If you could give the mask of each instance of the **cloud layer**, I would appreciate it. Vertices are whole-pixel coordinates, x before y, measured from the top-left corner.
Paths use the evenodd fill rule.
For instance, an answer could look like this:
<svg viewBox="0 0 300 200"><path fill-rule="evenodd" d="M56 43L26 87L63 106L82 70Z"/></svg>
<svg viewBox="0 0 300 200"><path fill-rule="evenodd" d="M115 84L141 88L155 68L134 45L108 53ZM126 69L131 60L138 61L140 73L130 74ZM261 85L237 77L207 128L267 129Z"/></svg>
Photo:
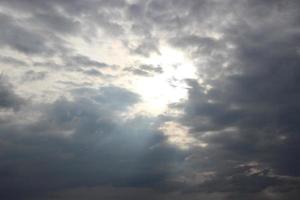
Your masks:
<svg viewBox="0 0 300 200"><path fill-rule="evenodd" d="M274 200L297 199L300 195L299 129L300 93L300 40L299 15L300 5L297 0L272 1L244 0L240 1L200 0L136 0L130 1L114 0L108 1L96 0L50 1L28 0L0 0L0 73L0 197L7 200L113 199L210 199L214 200L239 199L261 199ZM172 88L181 88L188 94L174 103L171 95L166 109L157 115L139 111L145 109L146 95L158 89L168 94L164 87L156 82L157 78L169 77L164 81ZM171 76L169 70L187 67L174 55L163 55L166 48L183 53L197 71L193 77L187 78L180 73ZM146 86L140 85L144 80L151 82ZM156 94L155 101L164 98ZM162 58L158 64L156 58ZM144 88L142 92L137 87Z"/></svg>

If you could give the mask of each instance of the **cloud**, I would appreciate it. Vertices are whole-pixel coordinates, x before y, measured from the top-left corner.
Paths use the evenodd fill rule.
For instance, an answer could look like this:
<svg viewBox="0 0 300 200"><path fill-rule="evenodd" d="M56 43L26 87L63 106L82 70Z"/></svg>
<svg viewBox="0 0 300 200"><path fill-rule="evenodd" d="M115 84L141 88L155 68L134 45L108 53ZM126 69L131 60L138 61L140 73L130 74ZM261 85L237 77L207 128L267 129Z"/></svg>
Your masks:
<svg viewBox="0 0 300 200"><path fill-rule="evenodd" d="M138 67L128 67L123 70L131 72L136 75L148 77L150 76L154 76L154 75L163 73L163 68L159 66L155 66L143 64L141 65L136 66Z"/></svg>
<svg viewBox="0 0 300 200"><path fill-rule="evenodd" d="M16 94L12 88L12 86L5 78L1 77L0 78L0 109L11 109L15 110L15 111L19 109L21 105L25 103L25 101L23 98Z"/></svg>
<svg viewBox="0 0 300 200"><path fill-rule="evenodd" d="M5 199L130 199L134 198L163 199L263 199L272 200L296 199L299 195L299 141L300 64L299 33L299 1L269 1L169 0L131 1L115 0L108 1L100 0L49 1L29 0L1 0L0 5L0 43L2 47L0 59L4 72L8 71L9 79L0 78L0 196ZM148 116L134 109L146 102L147 95L134 93L133 78L141 79L167 73L163 65L147 65L152 54L164 54L159 50L164 46L181 51L197 72L192 79L184 80L186 84L187 98L168 106L175 114L166 111L157 116ZM183 127L187 138L193 138L193 144L184 149L169 143L162 126L167 122ZM30 103L24 97L30 97Z"/></svg>
<svg viewBox="0 0 300 200"><path fill-rule="evenodd" d="M0 62L6 64L12 65L17 67L18 66L26 66L29 64L23 61L12 57L6 56L0 56Z"/></svg>
<svg viewBox="0 0 300 200"><path fill-rule="evenodd" d="M203 170L210 170L219 173L247 162L255 161L268 168L275 174L289 176L299 176L299 163L296 158L299 150L296 144L300 139L297 133L299 129L297 112L299 108L298 102L299 98L299 72L298 68L299 62L299 54L297 50L298 38L293 25L296 19L295 13L291 12L289 16L275 23L274 19L288 12L291 7L284 7L280 10L275 9L271 12L262 13L264 23L257 21L252 12L256 12L257 7L263 10L272 5L256 4L239 7L238 12L248 8L247 12L232 25L224 29L222 38L212 43L193 36L176 38L174 45L190 51L201 49L201 55L205 61L205 67L199 62L198 72L211 74L211 76L202 76L202 83L197 80L190 80L186 82L190 85L188 101L184 103L185 114L179 121L189 127L192 135L200 141L208 144L207 148L194 154L196 157L192 166L202 165ZM255 193L259 199L259 193L272 187L282 187L289 184L284 181L278 185L278 178L265 176L247 175L243 172L240 176L236 176L234 172L229 172L228 177L219 178L218 176L209 181L203 183L198 186L197 190L216 192L230 192L233 199L241 199L244 193ZM219 54L223 56L218 64L212 58ZM201 158L207 158L208 161L200 161ZM277 199L273 197L265 197L263 198ZM193 57L198 55L193 53Z"/></svg>
<svg viewBox="0 0 300 200"><path fill-rule="evenodd" d="M0 43L4 46L6 46L26 54L48 53L51 53L51 47L49 47L46 43L46 39L41 35L35 32L32 32L23 27L16 23L16 22L12 17L2 14L0 15L1 27L2 27L0 33Z"/></svg>
<svg viewBox="0 0 300 200"><path fill-rule="evenodd" d="M47 74L46 72L41 72L43 71L38 72L32 71L34 70L28 70L30 71L26 71L23 77L23 81L33 81L42 80L46 78Z"/></svg>
<svg viewBox="0 0 300 200"><path fill-rule="evenodd" d="M31 18L33 19L30 19L31 23L36 24L38 27L43 28L49 31L55 30L57 32L55 33L70 34L76 34L80 32L80 22L77 21L72 18L68 17L57 11L51 11L53 12L38 13Z"/></svg>
<svg viewBox="0 0 300 200"><path fill-rule="evenodd" d="M110 108L116 110L121 110L128 107L129 106L138 102L140 97L136 94L132 92L125 89L114 86L105 86L107 87L102 87L98 89L100 90L89 88L84 88L74 89L73 92L76 96L83 96L83 95L91 98L98 103L100 103L106 107L106 108Z"/></svg>
<svg viewBox="0 0 300 200"><path fill-rule="evenodd" d="M152 127L153 119L142 116L126 120L115 112L136 102L137 100L134 94L123 89L111 86L97 90L76 91L75 99L71 101L64 99L57 100L51 104L45 104L39 106L43 114L37 118L29 119L29 123L20 123L17 119L13 123L1 125L1 151L6 153L1 154L1 170L2 178L0 182L1 196L8 198L39 197L45 197L45 193L72 187L80 187L84 185L94 186L101 185L127 186L132 187L148 186L153 187L163 181L164 177L170 173L169 166L183 159L183 155L177 154L175 148L164 144L164 138L155 127ZM30 183L26 177L30 176Z"/></svg>
<svg viewBox="0 0 300 200"><path fill-rule="evenodd" d="M80 55L76 55L74 56L70 56L68 59L68 60L65 65L69 67L72 66L80 66L80 65L84 67L96 67L100 68L109 66L108 64L104 63L94 60L93 60L86 56Z"/></svg>

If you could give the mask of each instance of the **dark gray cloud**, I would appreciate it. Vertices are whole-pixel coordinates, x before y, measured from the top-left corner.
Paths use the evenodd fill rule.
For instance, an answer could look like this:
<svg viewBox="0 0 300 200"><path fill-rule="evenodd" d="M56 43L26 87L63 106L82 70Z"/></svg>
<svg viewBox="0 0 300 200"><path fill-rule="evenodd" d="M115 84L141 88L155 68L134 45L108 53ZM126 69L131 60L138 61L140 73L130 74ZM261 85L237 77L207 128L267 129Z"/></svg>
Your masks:
<svg viewBox="0 0 300 200"><path fill-rule="evenodd" d="M224 29L222 38L217 40L213 39L207 39L191 36L175 38L172 44L193 52L192 57L204 56L205 66L199 64L199 75L205 80L203 85L194 80L189 80L189 100L183 105L185 112L181 122L191 127L191 134L209 145L205 151L201 151L197 158L206 157L209 161L205 162L195 159L195 166L201 165L203 169L209 169L218 173L227 172L226 176L217 176L211 180L200 184L198 190L217 192L231 193L228 198L233 199L257 198L266 199L284 199L285 194L277 194L272 197L264 197L262 192L271 188L289 187L289 191L293 190L293 186L300 183L290 183L275 176L271 177L267 173L263 175L253 175L249 176L244 172L237 176L234 172L228 170L244 163L255 161L266 167L274 174L293 177L299 175L299 164L297 157L300 150L296 144L299 140L298 112L299 108L299 56L298 48L299 44L299 35L293 24L297 21L297 14L293 12L294 8L290 6L295 4L282 4L278 2L273 2L269 4L244 2L248 7L241 6L237 12L242 12L247 9L235 23ZM257 17L256 12L261 12L263 18L257 21ZM214 58L218 56L222 56L216 63ZM208 73L202 77L201 73ZM280 20L275 23L274 19Z"/></svg>
<svg viewBox="0 0 300 200"><path fill-rule="evenodd" d="M28 54L46 53L50 53L52 51L48 44L46 42L46 38L43 36L35 32L28 30L24 27L17 23L17 21L10 16L4 15L5 14L0 14L1 27L0 36L0 42L2 46L6 47L6 46L21 52Z"/></svg>
<svg viewBox="0 0 300 200"><path fill-rule="evenodd" d="M126 120L119 116L117 111L131 105L136 102L136 96L124 89L110 86L99 90L100 91L84 89L84 94L72 101L61 99L51 104L46 104L42 106L44 113L37 121L27 124L12 123L2 125L0 130L2 143L1 148L1 164L0 169L2 178L0 182L0 190L1 196L7 199L25 199L25 197L45 197L45 193L52 191L62 190L72 187L106 185L134 187L151 186L159 185L170 172L172 166L184 158L182 154L178 154L176 148L164 144L164 136L152 125L155 120L147 117L138 117ZM81 92L77 91L76 96Z"/></svg>
<svg viewBox="0 0 300 200"><path fill-rule="evenodd" d="M58 33L67 34L77 34L80 30L79 31L80 24L79 22L69 17L65 16L58 12L55 12L51 13L37 13L30 21L29 19L30 22L35 24L39 27L46 29L50 31L54 30Z"/></svg>
<svg viewBox="0 0 300 200"><path fill-rule="evenodd" d="M13 87L3 76L0 76L0 109L10 109L17 110L19 109L21 105L25 103L25 100L14 92Z"/></svg>

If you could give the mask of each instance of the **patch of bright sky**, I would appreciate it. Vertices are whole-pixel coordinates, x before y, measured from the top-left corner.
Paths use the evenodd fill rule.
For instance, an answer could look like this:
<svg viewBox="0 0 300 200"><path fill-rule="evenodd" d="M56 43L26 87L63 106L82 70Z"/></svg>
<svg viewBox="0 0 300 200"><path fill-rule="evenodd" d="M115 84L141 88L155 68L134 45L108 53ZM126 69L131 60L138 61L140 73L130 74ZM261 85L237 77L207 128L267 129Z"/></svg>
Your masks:
<svg viewBox="0 0 300 200"><path fill-rule="evenodd" d="M165 122L160 128L160 129L167 137L168 138L167 141L168 142L177 146L181 149L184 150L186 150L193 146L205 147L208 145L207 144L195 139L190 133L189 135L189 128L180 124L175 122L169 121L170 122Z"/></svg>
<svg viewBox="0 0 300 200"><path fill-rule="evenodd" d="M137 113L144 112L151 115L158 115L166 112L168 108L168 104L179 102L187 98L187 92L185 79L196 78L196 70L193 64L184 53L177 49L171 47L165 43L162 42L159 49L160 54L153 53L148 57L141 57L132 55L123 47L121 42L117 40L104 39L100 39L92 44L76 38L69 38L80 54L88 56L93 59L121 67L117 69L105 68L100 71L117 76L113 81L105 84L111 84L127 88L132 91L138 93L141 97L142 102L135 106L131 113ZM122 72L123 68L134 65L136 61L142 64L151 65L155 67L159 66L163 68L163 73L149 77L141 76L137 76L130 74L123 74ZM103 81L99 80L95 80L95 84L103 85Z"/></svg>
<svg viewBox="0 0 300 200"><path fill-rule="evenodd" d="M112 65L120 66L115 68L110 67L101 69L104 73L108 73L116 76L112 80L108 81L96 76L89 76L76 71L52 70L47 77L47 81L42 80L24 84L27 87L19 87L22 96L25 96L36 101L46 102L53 101L63 93L66 98L66 92L73 87L62 83L70 81L72 83L81 85L84 83L91 83L91 86L97 88L110 84L126 88L139 94L141 98L141 102L136 105L126 113L121 113L130 116L137 115L143 113L153 116L157 116L166 112L170 113L169 104L184 101L187 97L187 90L186 79L197 78L196 73L196 69L192 62L184 53L165 44L161 44L160 54L153 54L148 57L140 57L132 55L123 48L120 42L107 40L106 43L99 44L97 41L94 45L79 40L70 38L70 43L72 43L79 54L87 56L94 60ZM194 146L195 139L188 135L188 128L174 122L168 122L160 126L160 130L169 138L168 141L182 149L186 149L190 146ZM162 67L163 73L154 73L151 77L139 76L129 73L123 71L124 68L132 65L136 61L145 65L150 65L156 67ZM39 71L49 71L46 68L40 67ZM23 75L19 74L20 78ZM66 134L69 134L68 129Z"/></svg>
<svg viewBox="0 0 300 200"><path fill-rule="evenodd" d="M187 86L184 79L195 78L196 76L196 70L191 61L187 59L183 52L180 51L167 46L163 46L160 50L160 55L156 54L151 56L143 61L145 63L154 66L159 66L163 68L163 73L155 75L151 77L139 77L132 79L131 84L131 88L136 92L141 95L142 99L142 103L138 104L135 109L138 111L143 111L153 115L158 115L163 113L167 111L168 105L174 103L182 101L187 98Z"/></svg>

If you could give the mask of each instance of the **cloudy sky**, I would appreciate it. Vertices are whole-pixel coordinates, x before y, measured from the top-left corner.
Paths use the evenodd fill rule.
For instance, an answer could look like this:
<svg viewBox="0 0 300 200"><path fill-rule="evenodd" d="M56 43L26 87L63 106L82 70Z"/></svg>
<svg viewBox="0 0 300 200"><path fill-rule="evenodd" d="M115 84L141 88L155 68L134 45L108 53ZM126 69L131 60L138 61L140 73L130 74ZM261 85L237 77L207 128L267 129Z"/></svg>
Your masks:
<svg viewBox="0 0 300 200"><path fill-rule="evenodd" d="M292 200L300 198L300 42L300 2L295 0L60 0L0 0L0 198L4 200L130 200L134 199L157 200L199 200Z"/></svg>

